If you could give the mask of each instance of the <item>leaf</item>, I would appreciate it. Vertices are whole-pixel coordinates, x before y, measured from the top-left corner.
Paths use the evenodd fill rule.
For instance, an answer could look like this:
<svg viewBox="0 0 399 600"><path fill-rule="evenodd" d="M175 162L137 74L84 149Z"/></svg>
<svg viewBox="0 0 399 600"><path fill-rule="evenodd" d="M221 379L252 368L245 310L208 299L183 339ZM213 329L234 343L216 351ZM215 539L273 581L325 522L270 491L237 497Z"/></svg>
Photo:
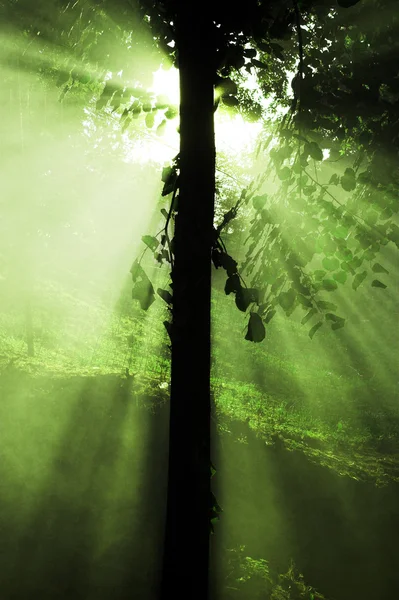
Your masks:
<svg viewBox="0 0 399 600"><path fill-rule="evenodd" d="M157 128L156 131L156 135L158 136L162 136L165 134L167 121L168 120L164 119Z"/></svg>
<svg viewBox="0 0 399 600"><path fill-rule="evenodd" d="M168 305L172 305L173 303L173 298L171 293L166 290L159 288L157 289L157 293Z"/></svg>
<svg viewBox="0 0 399 600"><path fill-rule="evenodd" d="M385 284L378 280L373 280L371 285L373 286L371 287L376 287L384 289L387 287Z"/></svg>
<svg viewBox="0 0 399 600"><path fill-rule="evenodd" d="M357 274L354 278L352 283L352 287L354 290L358 290L357 289L367 276L367 272L366 270L362 272Z"/></svg>
<svg viewBox="0 0 399 600"><path fill-rule="evenodd" d="M155 116L153 112L148 112L146 116L145 121L146 126L150 129L154 126Z"/></svg>
<svg viewBox="0 0 399 600"><path fill-rule="evenodd" d="M267 201L269 195L265 194L261 196L254 196L252 200L253 206L255 210L262 210L265 205Z"/></svg>
<svg viewBox="0 0 399 600"><path fill-rule="evenodd" d="M226 281L224 290L226 295L228 295L233 292L238 292L241 288L241 283L238 274L232 274Z"/></svg>
<svg viewBox="0 0 399 600"><path fill-rule="evenodd" d="M340 180L339 176L335 173L330 177L329 184L330 185L338 185L340 181Z"/></svg>
<svg viewBox="0 0 399 600"><path fill-rule="evenodd" d="M298 294L297 298L300 304L305 308L311 308L312 306L312 301L308 298L301 294Z"/></svg>
<svg viewBox="0 0 399 600"><path fill-rule="evenodd" d="M135 282L137 278L143 274L145 275L145 273L141 266L138 262L139 261L135 260L130 270L131 275L132 273L132 278L133 282Z"/></svg>
<svg viewBox="0 0 399 600"><path fill-rule="evenodd" d="M338 285L337 285L336 281L330 279L326 279L322 281L322 288L327 291L333 291L337 289Z"/></svg>
<svg viewBox="0 0 399 600"><path fill-rule="evenodd" d="M244 288L240 287L236 293L236 306L240 311L245 312L251 303L256 302L254 303L259 303L259 290L252 288Z"/></svg>
<svg viewBox="0 0 399 600"><path fill-rule="evenodd" d="M155 295L153 287L150 281L146 275L142 280L136 283L132 290L132 299L137 299L139 302L143 310L147 310L155 300Z"/></svg>
<svg viewBox="0 0 399 600"><path fill-rule="evenodd" d="M309 337L312 339L314 335L317 331L323 324L323 322L321 321L319 322L313 326L309 332Z"/></svg>
<svg viewBox="0 0 399 600"><path fill-rule="evenodd" d="M321 300L316 303L318 307L322 310L330 310L328 311L336 310L337 308L337 306L335 304Z"/></svg>
<svg viewBox="0 0 399 600"><path fill-rule="evenodd" d="M381 264L377 263L375 263L372 267L372 271L375 273L384 273L389 274L389 271L384 268Z"/></svg>
<svg viewBox="0 0 399 600"><path fill-rule="evenodd" d="M223 102L226 106L231 107L239 105L239 101L235 96L229 95L227 96L223 96L222 98Z"/></svg>
<svg viewBox="0 0 399 600"><path fill-rule="evenodd" d="M318 312L316 308L312 308L303 318L301 321L301 324L305 324Z"/></svg>
<svg viewBox="0 0 399 600"><path fill-rule="evenodd" d="M261 342L265 337L266 331L262 320L260 316L256 312L251 312L249 321L247 333L245 337L246 340L251 341L257 343Z"/></svg>
<svg viewBox="0 0 399 600"><path fill-rule="evenodd" d="M171 106L169 106L167 110L164 114L166 118L170 120L175 118L178 114L178 110L177 107Z"/></svg>
<svg viewBox="0 0 399 600"><path fill-rule="evenodd" d="M277 174L280 180L283 181L284 181L290 178L291 172L289 168L290 167L283 167L282 169L277 172Z"/></svg>
<svg viewBox="0 0 399 600"><path fill-rule="evenodd" d="M221 265L226 271L228 276L230 277L236 274L237 272L237 267L238 265L236 261L228 254L224 252L222 252L220 258Z"/></svg>
<svg viewBox="0 0 399 600"><path fill-rule="evenodd" d="M345 323L345 319L338 316L332 313L328 313L327 315L326 313L326 319L332 321L332 326L331 326L333 330L336 330L343 327Z"/></svg>
<svg viewBox="0 0 399 600"><path fill-rule="evenodd" d="M335 280L340 283L343 284L346 282L347 278L347 272L345 271L340 271L336 273L335 272L333 276L334 280Z"/></svg>
<svg viewBox="0 0 399 600"><path fill-rule="evenodd" d="M251 65L261 69L268 69L268 65L258 60L253 58L251 61Z"/></svg>
<svg viewBox="0 0 399 600"><path fill-rule="evenodd" d="M317 161L322 161L323 159L323 153L320 147L319 146L316 142L310 142L308 150L311 157L311 158Z"/></svg>
<svg viewBox="0 0 399 600"><path fill-rule="evenodd" d="M328 258L330 257L326 257L322 260L322 264L324 268L328 271L334 271L338 269L340 265L340 263L338 259L334 257Z"/></svg>
<svg viewBox="0 0 399 600"><path fill-rule="evenodd" d="M154 251L158 248L159 244L159 243L158 239L154 237L149 235L142 236L142 241L153 251Z"/></svg>
<svg viewBox="0 0 399 600"><path fill-rule="evenodd" d="M292 287L286 292L281 292L278 298L279 303L282 308L286 311L290 309L293 305L295 301L296 297L296 293L294 289Z"/></svg>
<svg viewBox="0 0 399 600"><path fill-rule="evenodd" d="M353 191L356 187L356 181L354 177L350 177L350 176L345 175L343 176L342 176L340 181L343 189L348 192Z"/></svg>

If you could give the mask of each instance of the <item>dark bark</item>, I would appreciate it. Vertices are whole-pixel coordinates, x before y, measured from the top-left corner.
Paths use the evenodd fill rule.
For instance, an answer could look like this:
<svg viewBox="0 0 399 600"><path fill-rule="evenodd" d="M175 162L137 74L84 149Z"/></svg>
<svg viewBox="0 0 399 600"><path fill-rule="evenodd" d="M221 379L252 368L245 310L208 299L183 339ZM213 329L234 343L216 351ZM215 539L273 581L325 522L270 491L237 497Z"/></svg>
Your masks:
<svg viewBox="0 0 399 600"><path fill-rule="evenodd" d="M175 262L172 273L173 289L172 364L170 412L169 465L166 524L161 599L188 598L192 600L205 600L208 596L210 475L210 332L211 258L214 206L215 145L213 115L214 53L212 40L212 23L205 5L198 5L182 0L179 4L177 26L181 97L180 114L180 187L174 239Z"/></svg>

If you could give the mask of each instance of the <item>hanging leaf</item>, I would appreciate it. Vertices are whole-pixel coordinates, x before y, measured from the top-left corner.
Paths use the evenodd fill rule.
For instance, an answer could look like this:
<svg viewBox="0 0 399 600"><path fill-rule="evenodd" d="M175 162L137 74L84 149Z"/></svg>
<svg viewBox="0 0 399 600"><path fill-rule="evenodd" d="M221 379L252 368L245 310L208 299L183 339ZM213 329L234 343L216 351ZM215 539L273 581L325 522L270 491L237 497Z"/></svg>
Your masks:
<svg viewBox="0 0 399 600"><path fill-rule="evenodd" d="M382 266L381 264L377 263L375 263L372 267L372 271L375 273L384 273L389 274L389 271Z"/></svg>
<svg viewBox="0 0 399 600"><path fill-rule="evenodd" d="M333 291L337 289L338 285L337 285L336 281L330 279L326 279L322 281L322 288L327 291Z"/></svg>
<svg viewBox="0 0 399 600"><path fill-rule="evenodd" d="M148 235L142 236L142 241L153 251L154 251L158 248L159 244L159 241L155 237Z"/></svg>
<svg viewBox="0 0 399 600"><path fill-rule="evenodd" d="M340 265L340 263L338 259L334 257L328 258L330 257L326 257L322 260L322 264L324 268L328 271L334 271L338 269Z"/></svg>
<svg viewBox="0 0 399 600"><path fill-rule="evenodd" d="M146 126L150 129L154 126L155 116L153 112L148 112L146 116L145 121Z"/></svg>
<svg viewBox="0 0 399 600"><path fill-rule="evenodd" d="M238 292L241 288L241 283L238 274L232 274L226 281L226 282L224 290L226 295L228 295L233 292Z"/></svg>
<svg viewBox="0 0 399 600"><path fill-rule="evenodd" d="M327 313L326 315L326 319L332 321L331 329L336 330L343 327L345 323L345 319L338 316L332 313Z"/></svg>
<svg viewBox="0 0 399 600"><path fill-rule="evenodd" d="M317 331L323 324L322 320L315 325L313 326L309 332L309 337L312 339L314 335Z"/></svg>
<svg viewBox="0 0 399 600"><path fill-rule="evenodd" d="M146 311L151 305L155 300L155 295L153 287L146 275L143 279L135 284L132 291L132 299L138 300L142 309Z"/></svg>
<svg viewBox="0 0 399 600"><path fill-rule="evenodd" d="M323 154L322 150L316 142L311 142L309 145L308 152L311 158L317 161L322 161L323 159Z"/></svg>
<svg viewBox="0 0 399 600"><path fill-rule="evenodd" d="M173 302L173 298L171 293L166 290L159 288L157 290L157 294L169 305L171 306Z"/></svg>
<svg viewBox="0 0 399 600"><path fill-rule="evenodd" d="M319 308L319 309L327 311L326 310L332 311L337 309L337 307L335 304L321 300L316 303Z"/></svg>
<svg viewBox="0 0 399 600"><path fill-rule="evenodd" d="M265 194L261 196L254 196L252 200L253 206L255 210L262 210L264 207L266 203L268 198L267 194Z"/></svg>
<svg viewBox="0 0 399 600"><path fill-rule="evenodd" d="M335 173L330 177L329 184L330 185L338 185L340 181L340 180L339 176Z"/></svg>
<svg viewBox="0 0 399 600"><path fill-rule="evenodd" d="M277 174L280 180L283 181L284 181L290 178L291 172L289 168L290 167L283 167L282 169L277 172Z"/></svg>
<svg viewBox="0 0 399 600"><path fill-rule="evenodd" d="M156 131L156 135L158 136L162 136L164 135L166 130L167 121L168 120L164 119L157 128Z"/></svg>
<svg viewBox="0 0 399 600"><path fill-rule="evenodd" d="M335 280L340 283L343 284L346 282L347 278L347 272L343 271L340 271L336 273L335 272L333 276L334 280Z"/></svg>
<svg viewBox="0 0 399 600"><path fill-rule="evenodd" d="M282 308L286 311L287 311L292 307L295 302L296 298L296 292L292 287L286 292L281 292L278 298L279 303Z"/></svg>
<svg viewBox="0 0 399 600"><path fill-rule="evenodd" d="M312 305L312 301L308 298L301 294L299 294L298 293L297 298L299 302L303 307L304 308L310 308L314 305Z"/></svg>
<svg viewBox="0 0 399 600"><path fill-rule="evenodd" d="M139 261L135 260L130 270L131 275L132 273L132 279L134 283L138 277L143 275L144 274L145 276L145 273L141 266L138 262Z"/></svg>
<svg viewBox="0 0 399 600"><path fill-rule="evenodd" d="M223 104L224 104L229 107L233 107L239 105L239 101L235 96L229 95L227 96L223 96Z"/></svg>
<svg viewBox="0 0 399 600"><path fill-rule="evenodd" d="M258 60L253 58L251 61L251 65L261 69L268 69L268 65Z"/></svg>
<svg viewBox="0 0 399 600"><path fill-rule="evenodd" d="M260 315L251 311L249 320L247 333L245 337L246 340L251 341L257 343L261 342L265 337L265 333L266 333L264 325Z"/></svg>
<svg viewBox="0 0 399 600"><path fill-rule="evenodd" d="M354 278L352 283L352 287L354 290L358 290L357 289L367 276L367 272L366 270L362 272L357 274Z"/></svg>
<svg viewBox="0 0 399 600"><path fill-rule="evenodd" d="M249 288L244 288L240 287L236 293L236 306L240 311L245 312L248 308L250 304L254 302L259 304L259 292L257 289Z"/></svg>
<svg viewBox="0 0 399 600"><path fill-rule="evenodd" d="M305 324L318 312L316 308L312 308L305 316L305 317L302 318L301 323L302 324L304 325Z"/></svg>
<svg viewBox="0 0 399 600"><path fill-rule="evenodd" d="M376 287L384 289L387 287L385 284L378 280L373 280L371 285L372 287Z"/></svg>
<svg viewBox="0 0 399 600"><path fill-rule="evenodd" d="M165 113L164 114L166 118L167 119L171 120L177 117L178 113L178 108L174 106L169 106Z"/></svg>

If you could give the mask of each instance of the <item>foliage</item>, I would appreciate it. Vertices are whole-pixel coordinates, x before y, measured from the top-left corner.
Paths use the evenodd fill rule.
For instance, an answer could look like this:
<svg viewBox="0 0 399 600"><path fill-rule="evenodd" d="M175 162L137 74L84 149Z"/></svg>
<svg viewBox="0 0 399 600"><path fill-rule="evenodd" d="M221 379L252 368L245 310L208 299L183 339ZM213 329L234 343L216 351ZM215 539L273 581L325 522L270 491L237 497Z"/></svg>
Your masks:
<svg viewBox="0 0 399 600"><path fill-rule="evenodd" d="M273 600L325 600L325 596L318 592L312 587L305 584L303 576L292 563L285 574L271 573L267 559L255 559L249 556L245 556L245 544L227 550L229 556L228 561L229 574L226 589L238 593L230 596L237 598L244 592L246 597L260 600L267 597Z"/></svg>

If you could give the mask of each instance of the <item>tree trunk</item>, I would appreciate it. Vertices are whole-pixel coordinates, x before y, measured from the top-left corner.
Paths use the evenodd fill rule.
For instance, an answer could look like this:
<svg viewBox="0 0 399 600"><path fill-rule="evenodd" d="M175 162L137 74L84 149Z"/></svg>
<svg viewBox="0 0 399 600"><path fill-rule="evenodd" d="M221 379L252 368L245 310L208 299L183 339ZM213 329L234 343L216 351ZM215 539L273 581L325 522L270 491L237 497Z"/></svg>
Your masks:
<svg viewBox="0 0 399 600"><path fill-rule="evenodd" d="M173 291L173 309L169 457L167 508L161 595L162 600L173 598L189 598L193 600L205 600L208 596L210 475L210 337L211 255L214 209L215 173L215 148L213 115L214 51L212 41L212 24L207 7L180 0L177 24L177 42L180 78L180 178L178 208L175 224L174 246L175 260L172 273Z"/></svg>

